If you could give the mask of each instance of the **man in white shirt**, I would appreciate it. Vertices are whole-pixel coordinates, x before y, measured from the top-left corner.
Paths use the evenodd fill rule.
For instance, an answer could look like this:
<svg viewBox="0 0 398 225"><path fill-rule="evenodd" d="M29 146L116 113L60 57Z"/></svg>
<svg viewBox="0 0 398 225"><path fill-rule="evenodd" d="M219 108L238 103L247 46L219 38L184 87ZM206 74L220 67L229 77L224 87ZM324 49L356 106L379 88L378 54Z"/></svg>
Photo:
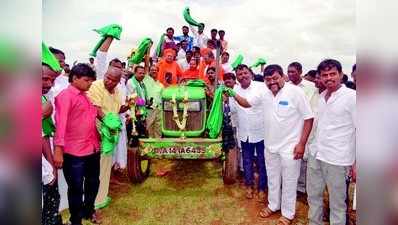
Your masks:
<svg viewBox="0 0 398 225"><path fill-rule="evenodd" d="M123 68L122 62L118 59L116 58L112 59L107 65L107 59L108 51L114 38L110 36L108 36L100 47L97 53L95 61L96 61L96 72L97 80L105 78L104 77L104 75L107 71L109 66L112 66L120 69L124 69Z"/></svg>
<svg viewBox="0 0 398 225"><path fill-rule="evenodd" d="M301 88L304 92L307 98L307 99L310 103L312 110L314 111L313 105L317 105L317 99L315 96L316 91L315 84L302 78L302 65L298 62L293 62L289 64L288 69L288 76L291 83ZM298 191L303 192L301 193L306 193L306 178L307 158L305 154L301 164L300 174L298 182Z"/></svg>
<svg viewBox="0 0 398 225"><path fill-rule="evenodd" d="M329 193L330 220L330 224L341 225L346 225L346 212L347 206L345 201L347 192L346 177L349 171L355 176L356 132L356 95L355 91L347 88L341 84L341 79L343 75L341 64L337 60L331 59L326 59L320 63L317 70L320 75L321 82L327 89L321 93L318 108L318 124L315 139L316 144L315 149L311 149L308 159L307 178L307 186L309 210L308 216L310 225L318 225L323 224L322 219L323 193L326 185Z"/></svg>
<svg viewBox="0 0 398 225"><path fill-rule="evenodd" d="M184 71L188 69L189 69L189 63L193 55L192 51L189 50L185 52L185 54L184 58L177 61L177 62L182 70Z"/></svg>
<svg viewBox="0 0 398 225"><path fill-rule="evenodd" d="M258 197L258 201L265 202L265 196L264 192L267 185L267 179L264 155L264 109L263 102L259 101L254 104L249 108L245 108L231 100L230 104L232 113L236 112L238 122L237 126L238 132L238 140L241 144L243 160L244 174L246 190L246 197L249 199L253 198L254 174L253 165L255 158L259 176L258 189L259 193ZM236 70L236 77L240 85L234 85L234 91L240 96L244 98L251 99L256 95L265 89L264 83L252 82L252 74L247 66L248 65L240 64ZM257 157L254 157L255 153Z"/></svg>
<svg viewBox="0 0 398 225"><path fill-rule="evenodd" d="M94 62L94 58L92 57L90 57L89 60L89 64L88 65L95 71L96 71Z"/></svg>
<svg viewBox="0 0 398 225"><path fill-rule="evenodd" d="M232 66L230 65L228 61L229 61L229 53L225 51L223 53L222 51L221 58L221 64L223 68L225 73L233 72Z"/></svg>
<svg viewBox="0 0 398 225"><path fill-rule="evenodd" d="M68 74L66 74L64 70L66 66L65 61L65 53L62 51L53 47L49 47L50 52L53 53L53 54L58 61L62 69L62 72L56 77L54 81L54 85L51 89L46 95L48 98L52 103L54 102L54 98L64 89L69 85L68 78Z"/></svg>
<svg viewBox="0 0 398 225"><path fill-rule="evenodd" d="M197 32L195 29L192 25L189 25L193 34L194 38L193 42L193 46L196 46L200 48L205 48L207 45L207 41L209 38L203 33L205 25L202 23L200 23L200 27L199 25Z"/></svg>
<svg viewBox="0 0 398 225"><path fill-rule="evenodd" d="M304 93L300 88L285 82L282 68L278 65L268 65L264 70L264 80L269 90L265 88L256 95L246 98L237 94L233 97L242 107L251 107L257 105L260 101L265 105L263 114L265 130L265 140L267 144L265 155L268 179L268 206L260 211L260 216L265 218L270 216L280 209L282 215L279 219L279 224L291 224L295 216L295 212L297 185L300 169L300 164L305 151L305 146L312 127L313 119L313 114Z"/></svg>
<svg viewBox="0 0 398 225"><path fill-rule="evenodd" d="M54 98L63 90L67 88L69 85L69 77L70 69L68 64L65 64L65 65L61 74L56 78L54 82L54 86L51 91Z"/></svg>
<svg viewBox="0 0 398 225"><path fill-rule="evenodd" d="M279 221L284 224L290 224L295 215L297 184L300 170L300 166L305 150L305 146L312 127L313 119L313 114L304 93L300 88L285 82L282 68L278 65L268 65L264 70L264 80L269 89L266 92L266 96L270 103L266 109L265 115L265 122L266 126L265 139L267 143L266 154L266 163L268 175L268 185L269 189L268 196L269 205L260 212L260 216L264 217L268 217L281 208L281 215Z"/></svg>
<svg viewBox="0 0 398 225"><path fill-rule="evenodd" d="M295 85L301 88L304 92L308 100L311 101L312 98L316 91L315 85L314 83L309 81L302 78L302 65L298 62L293 62L289 64L288 69L288 77L290 82Z"/></svg>
<svg viewBox="0 0 398 225"><path fill-rule="evenodd" d="M176 44L177 49L175 50L177 50L176 61L181 61L179 60L185 59L187 50L187 42L184 40Z"/></svg>

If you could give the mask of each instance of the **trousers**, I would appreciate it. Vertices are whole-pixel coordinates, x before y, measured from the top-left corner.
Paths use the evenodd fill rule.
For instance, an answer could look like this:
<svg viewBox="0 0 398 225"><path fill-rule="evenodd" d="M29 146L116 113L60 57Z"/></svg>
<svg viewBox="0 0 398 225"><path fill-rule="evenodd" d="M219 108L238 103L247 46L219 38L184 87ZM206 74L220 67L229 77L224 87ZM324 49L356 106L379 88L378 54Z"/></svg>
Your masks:
<svg viewBox="0 0 398 225"><path fill-rule="evenodd" d="M81 225L82 218L90 218L94 212L94 203L97 195L99 184L100 162L100 153L98 152L91 155L79 157L68 154L64 154L63 172L68 186L68 200L70 215L70 222L74 225Z"/></svg>

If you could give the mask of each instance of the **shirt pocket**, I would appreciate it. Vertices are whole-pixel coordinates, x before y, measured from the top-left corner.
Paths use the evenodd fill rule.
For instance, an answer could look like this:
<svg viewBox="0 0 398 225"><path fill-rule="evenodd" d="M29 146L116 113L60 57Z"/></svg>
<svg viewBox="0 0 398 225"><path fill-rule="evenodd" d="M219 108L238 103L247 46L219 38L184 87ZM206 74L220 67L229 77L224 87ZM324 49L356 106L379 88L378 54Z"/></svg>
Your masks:
<svg viewBox="0 0 398 225"><path fill-rule="evenodd" d="M283 118L288 117L289 117L292 112L292 106L288 103L290 102L284 101L279 101L279 103L278 103L276 112L278 116Z"/></svg>

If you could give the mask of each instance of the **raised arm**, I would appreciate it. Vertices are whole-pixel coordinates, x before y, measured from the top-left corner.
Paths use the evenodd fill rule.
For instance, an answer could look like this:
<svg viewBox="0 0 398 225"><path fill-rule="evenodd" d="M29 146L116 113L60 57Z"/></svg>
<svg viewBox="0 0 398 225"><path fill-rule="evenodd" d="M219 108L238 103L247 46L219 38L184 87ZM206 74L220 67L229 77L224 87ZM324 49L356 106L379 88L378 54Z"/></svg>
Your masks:
<svg viewBox="0 0 398 225"><path fill-rule="evenodd" d="M152 42L149 46L149 47L144 59L144 73L147 74L149 73L150 63L150 50L152 46Z"/></svg>
<svg viewBox="0 0 398 225"><path fill-rule="evenodd" d="M197 29L196 31L195 27L190 24L187 25L191 28L190 29L196 38L198 35L199 35Z"/></svg>
<svg viewBox="0 0 398 225"><path fill-rule="evenodd" d="M110 46L114 38L110 36L108 36L102 44L99 49L102 52L108 52Z"/></svg>
<svg viewBox="0 0 398 225"><path fill-rule="evenodd" d="M107 66L107 53L112 42L114 38L110 36L108 36L102 44L99 49L96 56L96 71L97 79L103 79L105 72L106 74Z"/></svg>

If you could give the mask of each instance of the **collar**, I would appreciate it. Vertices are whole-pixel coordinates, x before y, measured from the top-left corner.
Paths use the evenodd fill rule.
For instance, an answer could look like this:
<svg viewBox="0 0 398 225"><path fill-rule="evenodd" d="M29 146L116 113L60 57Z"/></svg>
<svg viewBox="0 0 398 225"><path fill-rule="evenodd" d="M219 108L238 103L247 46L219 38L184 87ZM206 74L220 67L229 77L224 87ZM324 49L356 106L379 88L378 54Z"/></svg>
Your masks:
<svg viewBox="0 0 398 225"><path fill-rule="evenodd" d="M69 85L68 89L74 94L77 95L85 93L83 92L85 91L82 91L78 89L72 85Z"/></svg>
<svg viewBox="0 0 398 225"><path fill-rule="evenodd" d="M330 103L333 101L330 101L335 99L343 93L347 88L342 84L340 88L337 90L331 93L331 96L329 98L328 103ZM319 95L322 97L323 101L325 101L325 96L327 92L327 89L326 89Z"/></svg>

